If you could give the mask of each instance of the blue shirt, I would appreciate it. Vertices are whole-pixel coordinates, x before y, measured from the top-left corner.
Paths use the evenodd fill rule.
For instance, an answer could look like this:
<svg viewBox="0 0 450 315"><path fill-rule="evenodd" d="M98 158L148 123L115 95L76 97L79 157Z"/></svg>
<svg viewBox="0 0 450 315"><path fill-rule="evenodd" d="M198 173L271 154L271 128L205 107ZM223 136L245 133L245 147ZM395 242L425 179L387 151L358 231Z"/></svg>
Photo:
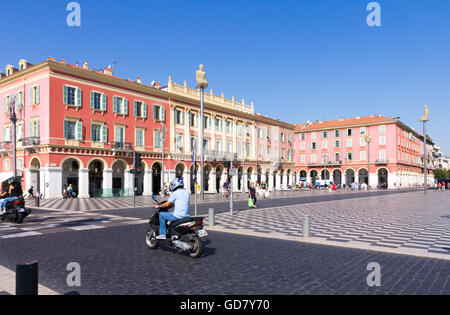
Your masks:
<svg viewBox="0 0 450 315"><path fill-rule="evenodd" d="M190 195L188 191L184 189L179 189L174 192L173 192L168 201L176 206L175 207L173 214L176 217L180 219L190 217Z"/></svg>

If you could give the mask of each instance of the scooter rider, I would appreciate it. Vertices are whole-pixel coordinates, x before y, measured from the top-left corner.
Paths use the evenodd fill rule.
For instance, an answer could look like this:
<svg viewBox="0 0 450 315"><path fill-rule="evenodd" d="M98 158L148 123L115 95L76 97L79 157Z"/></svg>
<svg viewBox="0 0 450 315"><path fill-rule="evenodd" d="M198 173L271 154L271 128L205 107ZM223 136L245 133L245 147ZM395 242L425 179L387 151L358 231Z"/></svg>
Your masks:
<svg viewBox="0 0 450 315"><path fill-rule="evenodd" d="M184 219L185 218L190 217L190 196L189 192L184 189L184 181L180 178L175 178L171 183L169 189L172 193L168 201L161 205L155 206L156 209L175 206L174 212L162 212L159 214L160 226L160 235L155 238L161 240L167 239L166 221L170 221L172 222Z"/></svg>
<svg viewBox="0 0 450 315"><path fill-rule="evenodd" d="M17 199L23 195L23 192L21 187L16 177L11 177L8 181L9 186L7 190L1 193L0 196L1 198L5 198L0 200L0 209L2 215L6 212L5 204L6 205L8 201L16 200Z"/></svg>

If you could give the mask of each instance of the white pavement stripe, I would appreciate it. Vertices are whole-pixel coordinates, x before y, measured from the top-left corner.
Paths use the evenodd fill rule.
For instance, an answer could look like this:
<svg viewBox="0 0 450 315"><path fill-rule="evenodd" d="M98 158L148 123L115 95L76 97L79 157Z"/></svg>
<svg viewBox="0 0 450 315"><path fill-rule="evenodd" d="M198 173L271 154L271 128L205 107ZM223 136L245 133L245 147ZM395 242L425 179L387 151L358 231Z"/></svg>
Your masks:
<svg viewBox="0 0 450 315"><path fill-rule="evenodd" d="M9 235L1 236L1 238L5 239L18 238L31 236L42 235L42 233L36 232L24 232L22 233L11 234Z"/></svg>

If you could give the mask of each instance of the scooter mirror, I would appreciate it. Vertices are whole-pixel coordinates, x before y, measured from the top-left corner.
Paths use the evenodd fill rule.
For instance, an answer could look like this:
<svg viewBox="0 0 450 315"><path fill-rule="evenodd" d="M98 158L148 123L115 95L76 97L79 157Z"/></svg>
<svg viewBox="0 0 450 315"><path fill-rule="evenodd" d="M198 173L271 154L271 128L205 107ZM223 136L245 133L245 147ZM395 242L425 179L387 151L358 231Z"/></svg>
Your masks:
<svg viewBox="0 0 450 315"><path fill-rule="evenodd" d="M152 198L154 201L157 201L157 199L155 195L153 195Z"/></svg>

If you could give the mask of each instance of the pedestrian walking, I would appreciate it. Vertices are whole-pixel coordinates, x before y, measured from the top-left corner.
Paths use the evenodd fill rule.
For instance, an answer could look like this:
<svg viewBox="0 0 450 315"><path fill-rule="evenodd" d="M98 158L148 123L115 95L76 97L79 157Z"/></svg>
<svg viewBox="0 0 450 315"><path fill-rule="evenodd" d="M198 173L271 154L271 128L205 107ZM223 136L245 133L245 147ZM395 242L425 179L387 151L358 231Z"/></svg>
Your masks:
<svg viewBox="0 0 450 315"><path fill-rule="evenodd" d="M28 198L35 198L33 188L34 188L32 185L28 191L28 195L29 193Z"/></svg>
<svg viewBox="0 0 450 315"><path fill-rule="evenodd" d="M73 198L72 192L73 192L72 184L69 184L68 188L67 186L67 195L69 199Z"/></svg>
<svg viewBox="0 0 450 315"><path fill-rule="evenodd" d="M250 183L249 192L249 203L251 198L252 202L253 205L250 207L254 208L258 207L256 205L257 199L256 194L256 190L255 186L253 182Z"/></svg>

